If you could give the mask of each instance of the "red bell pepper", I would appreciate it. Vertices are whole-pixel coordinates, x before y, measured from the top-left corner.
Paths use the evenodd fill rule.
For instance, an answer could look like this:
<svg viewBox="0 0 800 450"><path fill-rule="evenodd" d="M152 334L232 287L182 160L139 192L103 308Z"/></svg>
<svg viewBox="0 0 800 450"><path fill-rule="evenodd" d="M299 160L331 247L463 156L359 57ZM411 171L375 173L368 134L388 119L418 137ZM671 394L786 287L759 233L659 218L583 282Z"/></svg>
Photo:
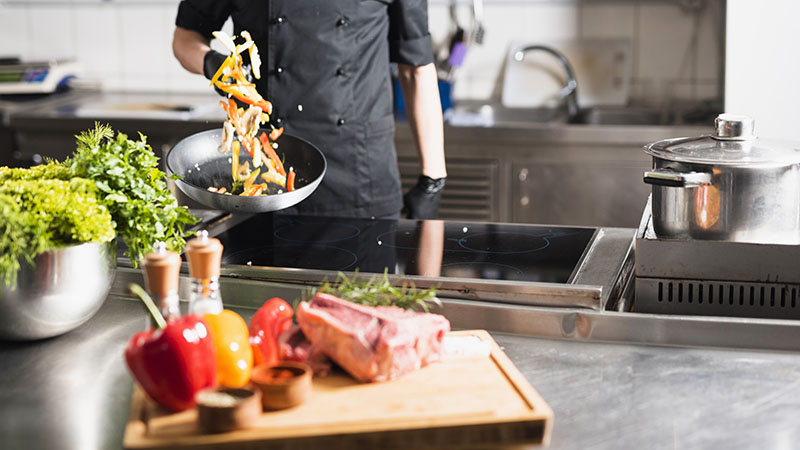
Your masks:
<svg viewBox="0 0 800 450"><path fill-rule="evenodd" d="M294 190L294 186L296 175L296 174L290 167L290 169L287 175L286 189L290 192Z"/></svg>
<svg viewBox="0 0 800 450"><path fill-rule="evenodd" d="M280 335L291 327L292 323L293 311L290 305L282 299L276 297L270 299L259 308L252 318L249 326L250 336L250 342L253 349L254 365L266 364L273 365L280 361L278 339Z"/></svg>
<svg viewBox="0 0 800 450"><path fill-rule="evenodd" d="M195 405L195 395L199 390L217 385L217 371L213 343L205 324L198 316L190 315L172 318L167 322L162 318L155 305L147 305L147 300L153 301L136 285L132 285L131 290L142 298L156 321L158 327L133 335L125 351L125 360L132 374L148 395L159 404L173 411L185 410Z"/></svg>
<svg viewBox="0 0 800 450"><path fill-rule="evenodd" d="M286 176L286 172L282 162L273 148L271 144L267 133L263 133L259 135L259 139L262 144L262 148L269 158L272 160L277 172L283 176Z"/></svg>

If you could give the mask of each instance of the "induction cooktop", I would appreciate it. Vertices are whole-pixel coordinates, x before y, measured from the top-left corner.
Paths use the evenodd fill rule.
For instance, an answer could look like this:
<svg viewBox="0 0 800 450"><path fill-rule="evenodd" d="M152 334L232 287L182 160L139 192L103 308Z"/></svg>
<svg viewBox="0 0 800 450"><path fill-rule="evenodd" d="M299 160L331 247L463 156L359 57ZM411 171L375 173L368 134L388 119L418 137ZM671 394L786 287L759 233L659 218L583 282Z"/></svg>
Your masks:
<svg viewBox="0 0 800 450"><path fill-rule="evenodd" d="M217 235L224 247L223 265L307 269L337 272L351 272L402 275L416 275L424 277L559 283L570 283L596 232L595 228L530 225L431 221L328 218L274 214L258 214Z"/></svg>

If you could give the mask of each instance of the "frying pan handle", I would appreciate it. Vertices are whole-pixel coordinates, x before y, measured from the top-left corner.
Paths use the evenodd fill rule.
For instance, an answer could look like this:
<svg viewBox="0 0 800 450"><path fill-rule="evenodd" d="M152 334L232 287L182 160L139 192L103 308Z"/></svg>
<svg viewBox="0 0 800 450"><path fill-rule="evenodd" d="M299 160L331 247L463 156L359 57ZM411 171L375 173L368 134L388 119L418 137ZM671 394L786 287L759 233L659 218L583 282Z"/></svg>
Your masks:
<svg viewBox="0 0 800 450"><path fill-rule="evenodd" d="M688 173L679 172L669 169L653 169L655 170L645 171L643 178L645 183L653 185L672 187L689 188L698 187L704 185L710 185L712 180L712 174L705 172L686 172Z"/></svg>

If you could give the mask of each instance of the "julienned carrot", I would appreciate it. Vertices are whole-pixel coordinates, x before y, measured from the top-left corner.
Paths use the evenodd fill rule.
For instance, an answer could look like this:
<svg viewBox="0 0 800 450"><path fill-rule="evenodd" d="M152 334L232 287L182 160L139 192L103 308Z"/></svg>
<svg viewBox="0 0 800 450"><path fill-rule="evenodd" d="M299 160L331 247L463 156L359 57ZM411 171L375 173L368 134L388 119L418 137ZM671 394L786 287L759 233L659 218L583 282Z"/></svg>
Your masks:
<svg viewBox="0 0 800 450"><path fill-rule="evenodd" d="M262 133L259 137L262 144L262 148L272 161L276 169L281 175L285 176L287 175L283 165L280 159L273 149L271 144L266 133Z"/></svg>
<svg viewBox="0 0 800 450"><path fill-rule="evenodd" d="M248 136L242 136L240 133L239 138L239 139L247 152L251 157L254 157L254 154L252 138Z"/></svg>
<svg viewBox="0 0 800 450"><path fill-rule="evenodd" d="M284 130L282 126L279 128L273 129L269 134L269 139L273 141L277 140L282 134Z"/></svg>
<svg viewBox="0 0 800 450"><path fill-rule="evenodd" d="M290 169L287 175L286 187L287 191L289 191L290 192L294 190L294 185L296 174L292 169Z"/></svg>

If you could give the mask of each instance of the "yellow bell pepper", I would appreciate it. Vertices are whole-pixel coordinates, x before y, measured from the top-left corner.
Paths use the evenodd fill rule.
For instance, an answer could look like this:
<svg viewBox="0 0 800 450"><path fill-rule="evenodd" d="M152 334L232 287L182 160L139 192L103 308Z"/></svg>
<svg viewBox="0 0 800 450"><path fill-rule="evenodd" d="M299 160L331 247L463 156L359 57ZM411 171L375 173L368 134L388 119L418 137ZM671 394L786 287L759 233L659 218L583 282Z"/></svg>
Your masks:
<svg viewBox="0 0 800 450"><path fill-rule="evenodd" d="M249 342L249 327L242 317L233 311L225 309L218 314L203 314L203 319L207 326L214 345L218 379L219 383L224 386L234 388L242 387L249 382L253 363L252 349Z"/></svg>

